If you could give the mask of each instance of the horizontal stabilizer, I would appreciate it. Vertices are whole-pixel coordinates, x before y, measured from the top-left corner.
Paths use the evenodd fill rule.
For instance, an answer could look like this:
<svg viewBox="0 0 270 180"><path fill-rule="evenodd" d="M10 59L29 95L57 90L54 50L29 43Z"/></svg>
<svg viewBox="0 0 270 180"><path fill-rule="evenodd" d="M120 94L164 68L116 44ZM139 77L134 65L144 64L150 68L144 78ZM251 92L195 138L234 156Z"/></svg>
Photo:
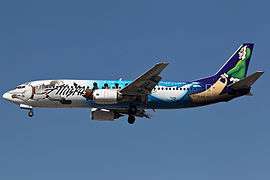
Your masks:
<svg viewBox="0 0 270 180"><path fill-rule="evenodd" d="M239 81L230 85L229 87L230 87L235 90L242 89L247 89L251 87L255 82L256 80L260 78L260 76L265 72L261 71L258 71L254 73Z"/></svg>

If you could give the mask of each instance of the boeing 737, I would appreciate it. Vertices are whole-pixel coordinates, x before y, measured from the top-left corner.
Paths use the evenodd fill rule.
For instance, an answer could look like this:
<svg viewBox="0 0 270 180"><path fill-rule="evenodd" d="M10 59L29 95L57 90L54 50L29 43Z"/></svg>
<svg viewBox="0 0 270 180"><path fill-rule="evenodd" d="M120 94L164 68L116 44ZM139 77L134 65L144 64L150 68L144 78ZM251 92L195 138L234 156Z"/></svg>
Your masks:
<svg viewBox="0 0 270 180"><path fill-rule="evenodd" d="M251 87L254 83L263 73L261 70L247 76L247 72L254 45L251 43L243 43L220 69L214 75L196 80L183 82L175 82L161 81L161 73L166 67L169 64L164 62L159 63L133 81L118 79L120 80L68 80L64 79L54 80L41 80L28 82L24 83L9 91L3 94L3 98L18 105L22 109L28 110L28 116L33 117L33 108L39 107L52 108L87 108L91 109L91 116L92 120L104 120L113 121L125 115L128 115L128 123L133 124L136 117L141 117L150 118L150 115L145 111L148 109L172 109L187 108L207 105L220 102L226 102L238 97L247 95L251 95Z"/></svg>

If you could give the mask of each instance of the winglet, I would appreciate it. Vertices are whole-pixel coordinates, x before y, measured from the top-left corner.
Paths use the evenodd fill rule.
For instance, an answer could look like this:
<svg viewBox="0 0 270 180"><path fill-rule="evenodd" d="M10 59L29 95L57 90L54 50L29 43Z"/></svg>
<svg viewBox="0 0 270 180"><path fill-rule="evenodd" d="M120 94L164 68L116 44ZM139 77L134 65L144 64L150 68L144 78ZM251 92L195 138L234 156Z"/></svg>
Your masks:
<svg viewBox="0 0 270 180"><path fill-rule="evenodd" d="M242 89L246 89L251 87L260 77L264 72L262 71L258 71L254 73L239 81L229 86L230 87L235 90Z"/></svg>
<svg viewBox="0 0 270 180"><path fill-rule="evenodd" d="M167 67L169 63L167 62L159 62L161 63L157 63L154 67L159 67L158 70L160 67L160 72L165 68Z"/></svg>

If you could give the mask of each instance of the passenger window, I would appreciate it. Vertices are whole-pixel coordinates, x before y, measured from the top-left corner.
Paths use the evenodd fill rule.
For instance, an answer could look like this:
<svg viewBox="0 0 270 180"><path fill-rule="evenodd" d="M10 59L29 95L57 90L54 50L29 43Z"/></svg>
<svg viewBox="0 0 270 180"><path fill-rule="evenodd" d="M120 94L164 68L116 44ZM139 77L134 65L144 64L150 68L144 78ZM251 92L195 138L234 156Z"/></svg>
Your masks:
<svg viewBox="0 0 270 180"><path fill-rule="evenodd" d="M103 87L103 89L109 89L109 86L106 82Z"/></svg>
<svg viewBox="0 0 270 180"><path fill-rule="evenodd" d="M98 89L98 86L96 82L94 82L93 85L93 90ZM89 88L87 85L87 90Z"/></svg>

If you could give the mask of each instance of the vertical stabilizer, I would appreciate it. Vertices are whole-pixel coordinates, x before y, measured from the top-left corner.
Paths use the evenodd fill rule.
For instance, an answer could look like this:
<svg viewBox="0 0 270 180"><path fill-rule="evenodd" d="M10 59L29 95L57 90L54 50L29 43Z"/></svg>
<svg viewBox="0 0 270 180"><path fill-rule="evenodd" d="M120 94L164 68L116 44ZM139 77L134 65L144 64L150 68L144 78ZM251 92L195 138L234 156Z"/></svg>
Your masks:
<svg viewBox="0 0 270 180"><path fill-rule="evenodd" d="M217 79L221 77L219 76L224 76L231 80L229 81L235 82L245 78L247 73L248 68L252 53L254 45L253 43L245 43L240 46L226 62L218 71L215 75L208 77L200 79L197 81L208 84L212 84L217 81Z"/></svg>
<svg viewBox="0 0 270 180"><path fill-rule="evenodd" d="M216 74L218 75L218 76L222 74L226 74L230 77L241 79L245 78L247 73L248 68L252 53L254 45L255 44L249 43L245 43L240 46L228 60L220 69Z"/></svg>

